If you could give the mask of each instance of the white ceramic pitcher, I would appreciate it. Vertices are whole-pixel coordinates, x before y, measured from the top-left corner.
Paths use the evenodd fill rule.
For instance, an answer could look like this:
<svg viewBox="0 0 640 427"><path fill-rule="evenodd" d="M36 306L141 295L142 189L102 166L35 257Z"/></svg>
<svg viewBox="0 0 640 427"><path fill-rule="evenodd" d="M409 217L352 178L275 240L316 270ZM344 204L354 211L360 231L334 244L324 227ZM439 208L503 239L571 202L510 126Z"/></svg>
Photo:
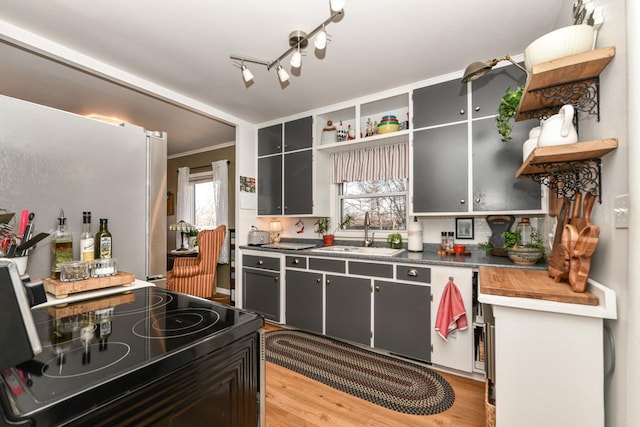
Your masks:
<svg viewBox="0 0 640 427"><path fill-rule="evenodd" d="M573 125L574 109L572 105L568 104L560 108L559 113L548 118L542 122L540 134L538 138L538 146L548 146L574 143L578 141L577 131Z"/></svg>
<svg viewBox="0 0 640 427"><path fill-rule="evenodd" d="M536 126L530 130L529 134L529 138L523 144L523 163L527 159L529 155L538 145L538 141L541 130L541 126Z"/></svg>

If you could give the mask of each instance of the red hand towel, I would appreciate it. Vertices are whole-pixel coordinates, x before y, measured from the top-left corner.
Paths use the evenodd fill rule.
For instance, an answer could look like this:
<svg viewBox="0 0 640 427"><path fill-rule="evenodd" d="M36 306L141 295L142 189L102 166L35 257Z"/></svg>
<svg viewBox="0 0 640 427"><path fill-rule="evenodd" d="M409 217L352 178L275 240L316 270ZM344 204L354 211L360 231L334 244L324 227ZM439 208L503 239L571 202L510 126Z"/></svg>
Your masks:
<svg viewBox="0 0 640 427"><path fill-rule="evenodd" d="M440 302L436 318L435 329L446 342L450 333L454 331L467 329L468 325L464 303L458 287L454 284L452 278L445 286Z"/></svg>

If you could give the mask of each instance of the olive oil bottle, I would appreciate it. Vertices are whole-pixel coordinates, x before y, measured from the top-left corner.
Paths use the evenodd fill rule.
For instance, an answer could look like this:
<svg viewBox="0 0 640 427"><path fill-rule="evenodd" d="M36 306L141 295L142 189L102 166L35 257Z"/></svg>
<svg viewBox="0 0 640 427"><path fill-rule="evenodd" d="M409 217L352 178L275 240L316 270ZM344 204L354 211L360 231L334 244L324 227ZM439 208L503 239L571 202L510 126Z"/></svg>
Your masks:
<svg viewBox="0 0 640 427"><path fill-rule="evenodd" d="M60 265L65 262L69 262L73 261L73 238L71 233L66 230L66 218L62 209L61 208L58 220L58 228L53 234L51 240L51 277L58 280L60 277Z"/></svg>
<svg viewBox="0 0 640 427"><path fill-rule="evenodd" d="M100 227L98 232L96 235L94 243L95 247L94 255L95 259L108 259L112 258L112 238L111 234L108 229L108 219L104 218L100 218Z"/></svg>

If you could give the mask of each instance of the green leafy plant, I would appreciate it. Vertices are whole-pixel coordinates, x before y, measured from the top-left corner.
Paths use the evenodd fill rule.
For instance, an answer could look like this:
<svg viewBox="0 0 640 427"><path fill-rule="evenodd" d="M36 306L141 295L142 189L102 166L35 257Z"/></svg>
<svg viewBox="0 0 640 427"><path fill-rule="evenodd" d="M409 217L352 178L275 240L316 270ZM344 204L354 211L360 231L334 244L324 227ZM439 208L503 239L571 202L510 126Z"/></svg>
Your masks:
<svg viewBox="0 0 640 427"><path fill-rule="evenodd" d="M505 249L516 248L521 236L519 231L504 231L503 235L505 239L504 247ZM529 247L543 249L543 241L542 234L538 232L536 228L532 226L530 234L530 243Z"/></svg>
<svg viewBox="0 0 640 427"><path fill-rule="evenodd" d="M498 132L500 133L502 142L507 142L512 139L511 136L512 127L511 120L516 114L524 89L524 84L512 91L510 87L507 90L505 94L502 98L497 110L498 114L496 121Z"/></svg>
<svg viewBox="0 0 640 427"><path fill-rule="evenodd" d="M402 237L400 233L392 233L387 236L387 241L390 245L391 248L396 249L400 249L402 246Z"/></svg>
<svg viewBox="0 0 640 427"><path fill-rule="evenodd" d="M483 242L485 243L480 243L479 242L478 247L488 255L490 255L493 249L493 245L492 244L488 242Z"/></svg>
<svg viewBox="0 0 640 427"><path fill-rule="evenodd" d="M316 229L315 227L315 232L324 235L334 234L336 230L347 227L353 220L353 217L349 214L345 214L340 224L330 233L328 233L330 226L331 221L329 217L319 218L315 223Z"/></svg>

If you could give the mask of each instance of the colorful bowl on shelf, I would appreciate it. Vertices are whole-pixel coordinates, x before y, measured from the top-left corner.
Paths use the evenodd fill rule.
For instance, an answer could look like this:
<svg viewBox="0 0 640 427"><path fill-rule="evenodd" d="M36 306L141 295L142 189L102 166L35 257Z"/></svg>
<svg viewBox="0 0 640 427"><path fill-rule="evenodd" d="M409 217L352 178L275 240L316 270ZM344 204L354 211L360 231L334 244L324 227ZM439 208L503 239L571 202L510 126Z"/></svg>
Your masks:
<svg viewBox="0 0 640 427"><path fill-rule="evenodd" d="M382 117L382 120L389 119L397 120L397 117L394 115L386 115Z"/></svg>
<svg viewBox="0 0 640 427"><path fill-rule="evenodd" d="M391 124L379 123L378 126L377 130L378 134L384 134L398 131L400 125L396 124Z"/></svg>

